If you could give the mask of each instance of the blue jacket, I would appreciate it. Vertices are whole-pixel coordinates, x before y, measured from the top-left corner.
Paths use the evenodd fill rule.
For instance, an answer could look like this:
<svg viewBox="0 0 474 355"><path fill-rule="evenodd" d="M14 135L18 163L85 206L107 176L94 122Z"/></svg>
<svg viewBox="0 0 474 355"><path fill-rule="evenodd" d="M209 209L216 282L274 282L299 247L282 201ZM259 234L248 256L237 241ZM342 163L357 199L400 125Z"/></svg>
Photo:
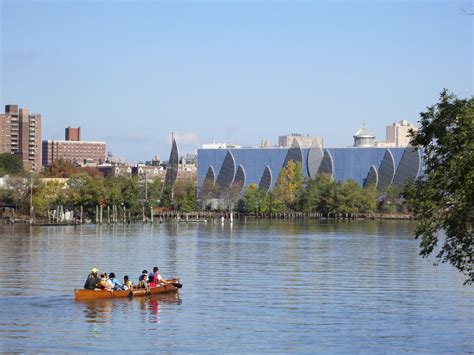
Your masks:
<svg viewBox="0 0 474 355"><path fill-rule="evenodd" d="M113 279L109 279L112 281L114 288L116 287L118 288L123 287L122 283L121 283L115 278L111 278Z"/></svg>

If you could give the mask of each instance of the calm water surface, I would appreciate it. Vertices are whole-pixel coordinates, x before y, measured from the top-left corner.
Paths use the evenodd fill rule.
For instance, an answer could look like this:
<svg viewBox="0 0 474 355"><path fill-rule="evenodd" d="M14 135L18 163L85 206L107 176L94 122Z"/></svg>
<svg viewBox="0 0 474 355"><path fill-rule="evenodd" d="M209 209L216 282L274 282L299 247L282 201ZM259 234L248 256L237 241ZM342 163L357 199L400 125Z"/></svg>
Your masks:
<svg viewBox="0 0 474 355"><path fill-rule="evenodd" d="M444 352L465 353L474 351L474 287L462 286L463 278L448 265L433 266L433 260L419 258L410 222L375 221L343 222L255 221L227 223L211 222L205 225L168 223L156 225L52 227L0 226L0 351L120 351L265 352L272 351L295 352ZM90 268L95 267L122 277L126 273L135 280L143 268L150 270L157 264L165 277L180 276L184 286L178 294L159 297L78 302L73 301L73 289L82 287Z"/></svg>

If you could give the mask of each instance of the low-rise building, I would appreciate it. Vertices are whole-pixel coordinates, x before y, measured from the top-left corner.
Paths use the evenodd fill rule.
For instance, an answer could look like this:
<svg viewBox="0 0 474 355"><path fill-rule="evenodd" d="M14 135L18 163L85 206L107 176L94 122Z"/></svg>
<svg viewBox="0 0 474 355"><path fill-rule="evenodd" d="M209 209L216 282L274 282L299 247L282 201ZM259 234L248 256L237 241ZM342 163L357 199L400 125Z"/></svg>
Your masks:
<svg viewBox="0 0 474 355"><path fill-rule="evenodd" d="M132 176L138 176L145 177L148 179L155 179L157 178L164 179L164 178L166 174L166 170L161 166L150 166L142 164L137 164L139 165L134 166L131 168L132 174Z"/></svg>
<svg viewBox="0 0 474 355"><path fill-rule="evenodd" d="M132 167L128 165L113 164L107 163L103 163L105 164L100 164L96 167L98 171L102 173L105 177L117 177L121 176L126 177L132 176Z"/></svg>
<svg viewBox="0 0 474 355"><path fill-rule="evenodd" d="M80 128L74 128L68 127L66 129L65 140L44 140L42 143L42 147L43 165L50 165L56 161L61 160L69 161L84 166L98 165L104 163L106 160L106 143L98 141L80 141Z"/></svg>

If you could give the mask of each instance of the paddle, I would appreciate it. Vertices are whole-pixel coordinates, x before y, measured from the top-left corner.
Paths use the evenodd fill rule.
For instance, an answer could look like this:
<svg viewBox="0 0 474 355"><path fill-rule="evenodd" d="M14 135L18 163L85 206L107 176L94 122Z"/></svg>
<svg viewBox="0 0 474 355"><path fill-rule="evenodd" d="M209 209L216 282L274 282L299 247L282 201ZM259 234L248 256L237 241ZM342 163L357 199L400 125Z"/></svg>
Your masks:
<svg viewBox="0 0 474 355"><path fill-rule="evenodd" d="M177 288L179 288L183 287L183 284L179 282L178 283L179 279L161 279L161 282L166 285L166 284L171 285L172 285Z"/></svg>
<svg viewBox="0 0 474 355"><path fill-rule="evenodd" d="M168 285L170 284L179 289L182 288L183 285L181 283L177 282L171 282L165 281L162 283L157 285L157 287L159 286L163 286Z"/></svg>
<svg viewBox="0 0 474 355"><path fill-rule="evenodd" d="M170 284L179 289L182 288L183 285L180 283L174 280L180 280L178 279L168 279L170 280L163 279L165 280L161 280L166 284Z"/></svg>

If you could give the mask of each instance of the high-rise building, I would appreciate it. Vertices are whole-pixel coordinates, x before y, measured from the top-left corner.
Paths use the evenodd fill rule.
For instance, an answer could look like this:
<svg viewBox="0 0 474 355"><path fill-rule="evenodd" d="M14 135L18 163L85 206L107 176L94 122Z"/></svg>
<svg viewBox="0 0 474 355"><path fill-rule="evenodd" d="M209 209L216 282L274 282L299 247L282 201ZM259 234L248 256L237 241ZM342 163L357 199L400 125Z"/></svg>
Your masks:
<svg viewBox="0 0 474 355"><path fill-rule="evenodd" d="M416 131L418 129L415 125L411 124L406 120L402 120L394 123L392 125L386 126L386 141L390 143L394 143L394 147L405 147L410 145L409 131L412 130Z"/></svg>
<svg viewBox="0 0 474 355"><path fill-rule="evenodd" d="M4 114L0 114L0 154L5 153L11 153L11 117L8 115Z"/></svg>
<svg viewBox="0 0 474 355"><path fill-rule="evenodd" d="M295 133L291 133L293 134L278 137L278 146L288 148L292 146L294 140L297 140L298 144L299 144L300 148L310 148L313 144L315 140L315 139L319 141L319 145L323 147L323 138L321 137L316 137L307 135L305 136L301 134Z"/></svg>
<svg viewBox="0 0 474 355"><path fill-rule="evenodd" d="M76 163L80 165L95 165L103 163L106 161L106 142L86 141L80 141L80 128L74 128L68 127L65 131L65 140L45 140L42 142L43 160L43 165L50 165L54 162L60 160L64 160Z"/></svg>
<svg viewBox="0 0 474 355"><path fill-rule="evenodd" d="M40 148L41 136L41 115L37 114L30 115L28 109L21 109L16 105L5 105L5 114L0 114L0 153L5 153L18 154L23 161L24 169L28 171L40 171L41 167L41 152Z"/></svg>

